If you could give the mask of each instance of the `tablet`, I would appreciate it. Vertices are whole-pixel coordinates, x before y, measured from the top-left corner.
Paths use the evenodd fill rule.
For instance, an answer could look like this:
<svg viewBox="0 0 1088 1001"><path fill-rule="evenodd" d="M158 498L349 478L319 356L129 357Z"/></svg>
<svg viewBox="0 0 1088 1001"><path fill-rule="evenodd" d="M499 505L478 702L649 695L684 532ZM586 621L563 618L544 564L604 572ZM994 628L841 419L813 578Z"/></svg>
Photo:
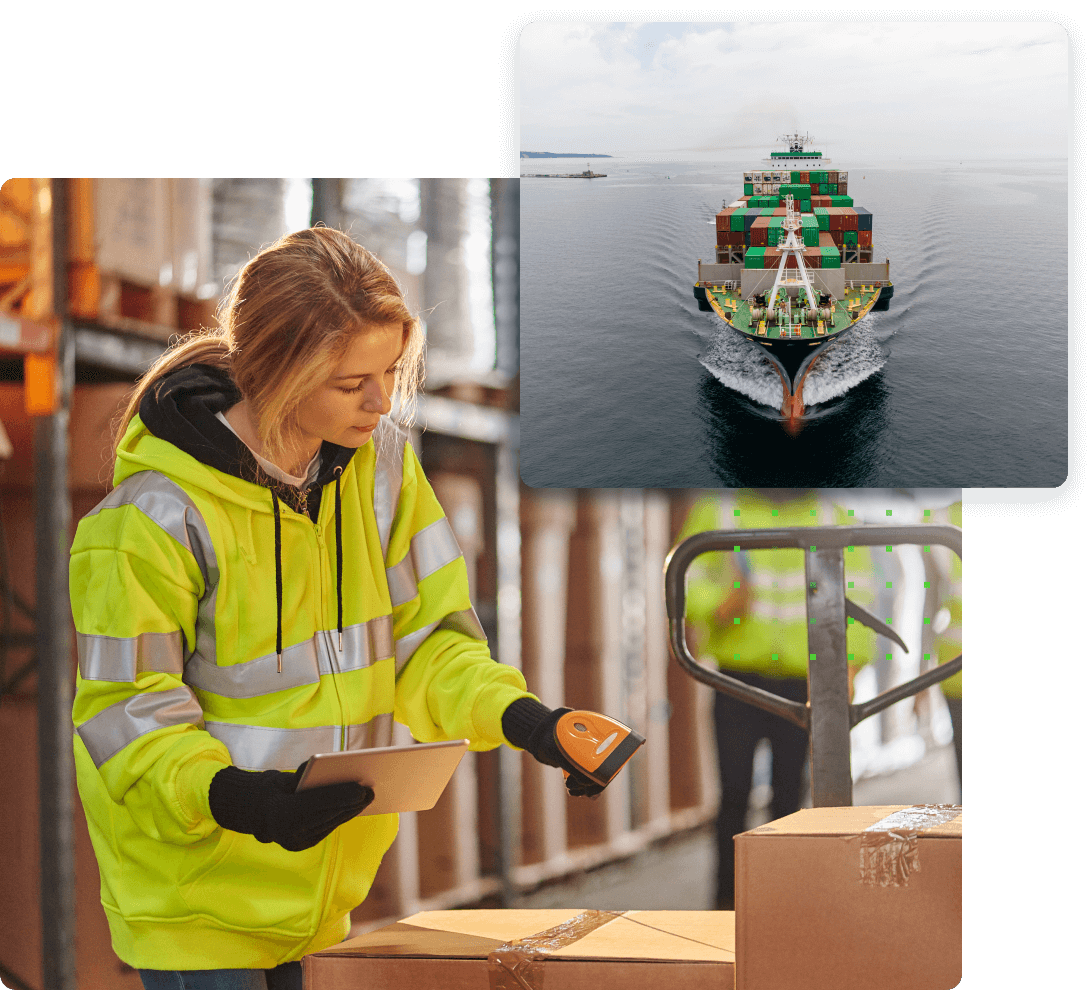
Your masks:
<svg viewBox="0 0 1088 1001"><path fill-rule="evenodd" d="M429 810L435 805L468 747L468 739L337 752L319 753L310 757L296 789L300 791L347 781L354 781L373 789L376 798L359 815L364 816Z"/></svg>

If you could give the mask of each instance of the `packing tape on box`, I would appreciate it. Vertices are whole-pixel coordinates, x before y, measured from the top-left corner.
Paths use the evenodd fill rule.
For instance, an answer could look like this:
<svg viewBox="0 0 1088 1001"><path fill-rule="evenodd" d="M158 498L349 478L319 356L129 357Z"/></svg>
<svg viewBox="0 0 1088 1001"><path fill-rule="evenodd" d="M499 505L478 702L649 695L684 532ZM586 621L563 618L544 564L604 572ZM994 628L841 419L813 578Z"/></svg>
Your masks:
<svg viewBox="0 0 1088 1001"><path fill-rule="evenodd" d="M921 870L917 849L918 833L957 819L961 815L962 807L939 805L935 806L921 805L904 808L871 825L860 835L859 878L863 885L885 887L906 887L912 873Z"/></svg>
<svg viewBox="0 0 1088 1001"><path fill-rule="evenodd" d="M576 942L597 929L621 916L623 912L588 910L556 926L505 944L488 956L488 970L491 989L543 990L544 960L549 954Z"/></svg>

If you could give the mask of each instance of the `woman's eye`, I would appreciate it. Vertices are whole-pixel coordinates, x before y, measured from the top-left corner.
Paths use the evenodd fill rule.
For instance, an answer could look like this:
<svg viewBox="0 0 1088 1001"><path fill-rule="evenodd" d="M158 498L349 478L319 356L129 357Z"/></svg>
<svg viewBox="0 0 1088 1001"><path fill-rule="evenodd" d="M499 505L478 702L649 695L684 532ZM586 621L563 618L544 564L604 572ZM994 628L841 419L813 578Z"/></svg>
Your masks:
<svg viewBox="0 0 1088 1001"><path fill-rule="evenodd" d="M364 385L360 384L359 386L347 388L342 388L341 391L347 394L351 395L356 394L362 391Z"/></svg>

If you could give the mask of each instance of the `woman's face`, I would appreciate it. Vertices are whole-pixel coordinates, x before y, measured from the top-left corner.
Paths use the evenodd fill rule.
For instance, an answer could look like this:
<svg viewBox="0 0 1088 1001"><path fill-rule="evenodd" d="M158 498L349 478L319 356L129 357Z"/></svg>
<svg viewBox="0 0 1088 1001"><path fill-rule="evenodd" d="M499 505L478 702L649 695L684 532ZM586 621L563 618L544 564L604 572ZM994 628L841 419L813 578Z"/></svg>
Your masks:
<svg viewBox="0 0 1088 1001"><path fill-rule="evenodd" d="M381 416L390 412L394 382L394 367L406 345L403 324L396 322L367 328L353 338L344 356L325 383L304 400L297 410L298 425L304 437L319 445L322 440L349 447L361 447L369 440Z"/></svg>

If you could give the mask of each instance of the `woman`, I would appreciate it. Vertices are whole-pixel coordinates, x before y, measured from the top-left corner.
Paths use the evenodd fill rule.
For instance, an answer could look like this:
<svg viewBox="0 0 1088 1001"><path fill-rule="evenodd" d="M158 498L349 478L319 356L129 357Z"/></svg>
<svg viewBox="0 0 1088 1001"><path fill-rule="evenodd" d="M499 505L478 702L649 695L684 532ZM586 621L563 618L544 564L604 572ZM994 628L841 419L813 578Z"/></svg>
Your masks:
<svg viewBox="0 0 1088 1001"><path fill-rule="evenodd" d="M405 434L387 419L394 398L410 414L422 367L422 333L390 273L376 258L338 231L318 227L287 236L249 261L236 280L218 331L191 337L167 353L139 382L116 432L114 490L77 526L69 580L80 658L74 717L78 785L101 873L102 897L117 955L139 971L146 987L301 988L300 957L341 941L398 829L396 815L358 817L374 794L353 782L295 794L296 770L315 752L392 744L392 721L404 722L419 741L467 738L475 751L509 743L554 766L570 768L551 736L557 716L527 693L519 671L492 661L469 597L464 559ZM578 796L598 788L573 771L567 787Z"/></svg>

